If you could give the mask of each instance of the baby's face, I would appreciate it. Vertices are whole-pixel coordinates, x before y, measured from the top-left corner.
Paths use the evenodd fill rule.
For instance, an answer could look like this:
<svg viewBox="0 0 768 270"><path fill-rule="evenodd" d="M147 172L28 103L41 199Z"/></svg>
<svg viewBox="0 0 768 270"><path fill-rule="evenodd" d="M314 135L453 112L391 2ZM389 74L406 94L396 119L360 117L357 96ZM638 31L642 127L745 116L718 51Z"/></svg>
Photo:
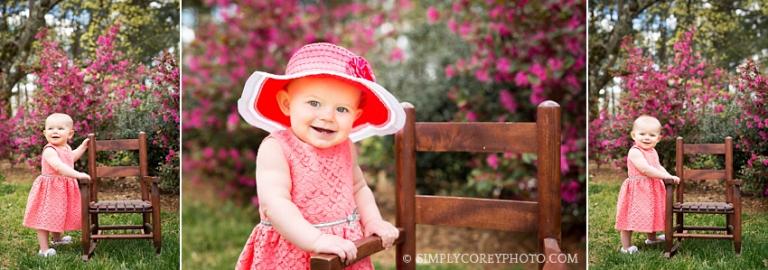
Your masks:
<svg viewBox="0 0 768 270"><path fill-rule="evenodd" d="M44 134L48 143L53 144L51 145L59 146L67 144L68 140L72 138L74 134L72 121L68 117L61 115L52 115L47 118L45 124Z"/></svg>
<svg viewBox="0 0 768 270"><path fill-rule="evenodd" d="M661 128L656 122L650 121L639 121L635 126L631 134L633 139L638 146L644 149L649 149L654 148L656 144L660 141L661 137L660 132Z"/></svg>
<svg viewBox="0 0 768 270"><path fill-rule="evenodd" d="M287 108L287 113L290 117L291 129L298 138L305 142L318 148L329 148L345 141L352 129L354 121L359 117L362 111L358 108L361 92L354 86L340 79L308 77L293 81L286 92L278 95L278 103Z"/></svg>

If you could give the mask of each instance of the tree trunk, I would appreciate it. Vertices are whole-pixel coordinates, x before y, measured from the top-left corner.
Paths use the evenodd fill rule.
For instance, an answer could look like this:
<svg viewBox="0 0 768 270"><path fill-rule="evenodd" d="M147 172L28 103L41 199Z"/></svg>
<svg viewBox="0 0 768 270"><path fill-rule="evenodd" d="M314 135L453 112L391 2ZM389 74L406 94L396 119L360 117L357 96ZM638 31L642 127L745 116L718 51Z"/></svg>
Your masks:
<svg viewBox="0 0 768 270"><path fill-rule="evenodd" d="M601 46L605 48L606 57L595 63L590 63L589 76L589 86L590 91L598 91L604 88L611 80L613 75L610 69L616 64L622 39L627 35L631 33L632 25L632 20L634 19L646 9L661 0L627 0L625 1L618 1L617 8L618 19L612 30L609 38L605 43L591 45L594 46Z"/></svg>
<svg viewBox="0 0 768 270"><path fill-rule="evenodd" d="M13 94L12 89L20 80L26 76L29 72L25 65L29 55L35 35L45 24L44 16L62 0L28 0L29 16L17 32L11 34L9 38L0 42L0 101L3 105L5 110L11 112L11 106L10 101Z"/></svg>

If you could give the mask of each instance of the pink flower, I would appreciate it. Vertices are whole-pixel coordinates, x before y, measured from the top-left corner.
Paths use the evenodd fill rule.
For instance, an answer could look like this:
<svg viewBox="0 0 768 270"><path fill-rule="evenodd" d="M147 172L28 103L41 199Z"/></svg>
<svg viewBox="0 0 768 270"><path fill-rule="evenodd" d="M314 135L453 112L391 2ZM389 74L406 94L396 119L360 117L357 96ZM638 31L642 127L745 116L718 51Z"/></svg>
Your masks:
<svg viewBox="0 0 768 270"><path fill-rule="evenodd" d="M428 23L433 24L439 20L439 17L440 15L438 11L435 7L431 6L430 6L427 11L427 13Z"/></svg>
<svg viewBox="0 0 768 270"><path fill-rule="evenodd" d="M529 85L529 82L527 76L524 71L518 71L515 77L515 85L519 87L524 87Z"/></svg>
<svg viewBox="0 0 768 270"><path fill-rule="evenodd" d="M458 31L458 27L457 23L452 19L449 19L447 25L449 29L452 33L457 33Z"/></svg>
<svg viewBox="0 0 768 270"><path fill-rule="evenodd" d="M549 58L547 62L547 64L552 71L557 71L561 69L562 67L562 61L556 58Z"/></svg>
<svg viewBox="0 0 768 270"><path fill-rule="evenodd" d="M459 34L460 36L465 38L469 35L472 30L472 26L469 22L465 22L467 23L462 24L459 29Z"/></svg>
<svg viewBox="0 0 768 270"><path fill-rule="evenodd" d="M530 96L529 99L532 105L533 104L537 105L539 104L545 100L544 95L544 90L540 83L532 87L532 91Z"/></svg>
<svg viewBox="0 0 768 270"><path fill-rule="evenodd" d="M365 58L358 56L351 59L347 64L346 70L348 74L360 78L375 82L375 78L371 67Z"/></svg>
<svg viewBox="0 0 768 270"><path fill-rule="evenodd" d="M205 159L210 159L214 157L215 151L210 147L205 147L202 152Z"/></svg>
<svg viewBox="0 0 768 270"><path fill-rule="evenodd" d="M500 101L503 107L509 111L511 113L515 113L515 112L517 108L517 104L513 96L510 92L509 90L504 89L500 91Z"/></svg>
<svg viewBox="0 0 768 270"><path fill-rule="evenodd" d="M544 82L547 78L547 73L545 68L538 63L534 63L529 69L529 73L530 72L538 77L540 81Z"/></svg>
<svg viewBox="0 0 768 270"><path fill-rule="evenodd" d="M563 200L564 201L568 203L574 203L578 200L578 196L580 188L580 185L578 181L573 181L573 180L561 184L561 196Z"/></svg>
<svg viewBox="0 0 768 270"><path fill-rule="evenodd" d="M508 59L506 58L500 58L496 63L496 68L499 72L503 73L507 73L509 71L510 63Z"/></svg>
<svg viewBox="0 0 768 270"><path fill-rule="evenodd" d="M499 163L499 162L498 158L496 154L491 154L486 157L486 162L491 168L495 169L498 169Z"/></svg>
<svg viewBox="0 0 768 270"><path fill-rule="evenodd" d="M400 61L404 59L404 57L403 50L398 47L396 47L390 52L390 56L389 57L391 61Z"/></svg>
<svg viewBox="0 0 768 270"><path fill-rule="evenodd" d="M488 82L490 81L490 77L487 70L485 69L480 69L475 72L475 76L478 81L484 82Z"/></svg>
<svg viewBox="0 0 768 270"><path fill-rule="evenodd" d="M453 67L454 66L449 65L445 67L444 71L445 75L447 78L451 78L455 75L455 71Z"/></svg>
<svg viewBox="0 0 768 270"><path fill-rule="evenodd" d="M471 122L473 122L477 121L477 115L472 111L468 111L466 114L466 119Z"/></svg>

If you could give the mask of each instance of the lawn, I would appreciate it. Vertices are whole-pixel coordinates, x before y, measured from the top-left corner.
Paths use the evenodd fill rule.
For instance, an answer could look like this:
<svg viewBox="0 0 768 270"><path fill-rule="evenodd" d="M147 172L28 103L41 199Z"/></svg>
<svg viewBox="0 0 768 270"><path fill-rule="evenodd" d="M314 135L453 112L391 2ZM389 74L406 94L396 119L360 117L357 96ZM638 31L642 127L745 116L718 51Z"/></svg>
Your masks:
<svg viewBox="0 0 768 270"><path fill-rule="evenodd" d="M687 239L683 241L677 254L669 260L663 256L663 245L645 246L643 242L646 236L642 234L633 234L632 243L640 248L640 253L631 255L618 253L620 245L619 233L614 229L616 202L622 181L626 174L614 169L590 169L588 220L589 228L589 261L590 269L751 269L768 269L768 211L765 207L765 199L757 198L744 198L745 209L743 215L742 251L740 256L736 256L731 241L719 240ZM686 224L715 225L721 226L725 224L725 218L713 215L686 215Z"/></svg>
<svg viewBox="0 0 768 270"><path fill-rule="evenodd" d="M49 258L43 258L36 255L38 248L35 231L22 225L23 218L28 192L31 187L32 180L16 181L13 175L7 174L8 170L2 170L9 179L4 180L0 179L0 221L3 227L0 231L0 269L179 269L179 220L178 213L167 211L162 213L163 246L160 256L155 255L151 240L109 240L99 242L91 260L85 263L81 259L82 250L79 240L81 236L80 231L66 232L75 239L75 243L67 246L56 246L57 256ZM104 216L100 217L101 224L111 224L129 222L140 223L141 217L137 215Z"/></svg>

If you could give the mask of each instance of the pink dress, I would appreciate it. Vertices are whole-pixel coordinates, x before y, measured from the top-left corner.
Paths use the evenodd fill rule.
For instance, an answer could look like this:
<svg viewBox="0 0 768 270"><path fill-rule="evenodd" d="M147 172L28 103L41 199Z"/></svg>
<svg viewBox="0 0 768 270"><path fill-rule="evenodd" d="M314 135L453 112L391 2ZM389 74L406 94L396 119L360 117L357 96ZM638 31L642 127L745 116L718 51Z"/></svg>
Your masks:
<svg viewBox="0 0 768 270"><path fill-rule="evenodd" d="M301 141L289 130L275 131L269 136L275 139L281 146L290 170L290 175L292 180L291 199L309 223L316 224L338 221L347 218L356 208L353 191L353 176L354 168L351 154L350 141L325 149L319 149ZM236 269L309 269L310 253L295 246L286 239L273 227L260 223L253 230L239 258ZM354 222L318 228L323 233L336 235L352 241L363 238L363 229L359 220ZM366 258L345 269L373 269L370 259ZM269 218L261 215L262 223Z"/></svg>
<svg viewBox="0 0 768 270"><path fill-rule="evenodd" d="M23 225L27 227L54 232L61 232L81 229L81 198L77 180L73 178L62 176L43 158L42 161L42 173L35 180L29 194L26 207ZM58 147L48 144L43 149L50 147L54 149L63 163L72 168L74 167L74 162L72 150L68 145Z"/></svg>
<svg viewBox="0 0 768 270"><path fill-rule="evenodd" d="M617 202L617 207L615 228L618 230L624 230L642 232L655 232L664 230L665 220L665 201L666 191L662 180L657 178L651 178L642 174L628 158L627 162L628 172L628 177L623 183L621 187ZM648 164L659 169L663 169L659 161L658 152L654 149L645 150L635 145L632 147L641 151Z"/></svg>

